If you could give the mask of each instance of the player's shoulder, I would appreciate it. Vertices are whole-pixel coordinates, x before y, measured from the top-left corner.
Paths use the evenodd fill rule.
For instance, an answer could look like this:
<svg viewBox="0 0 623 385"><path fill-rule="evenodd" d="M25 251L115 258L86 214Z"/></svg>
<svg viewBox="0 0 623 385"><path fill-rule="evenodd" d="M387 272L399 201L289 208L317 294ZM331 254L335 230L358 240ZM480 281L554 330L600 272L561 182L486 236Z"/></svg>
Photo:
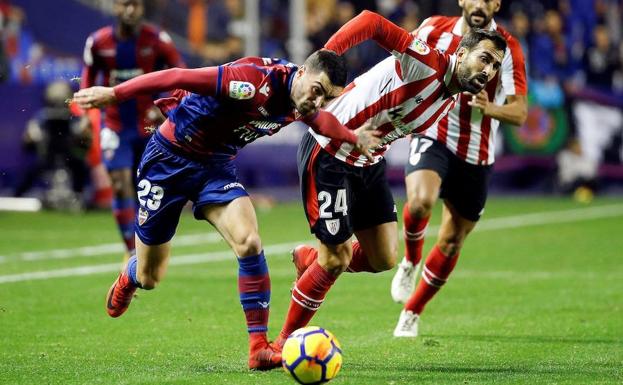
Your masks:
<svg viewBox="0 0 623 385"><path fill-rule="evenodd" d="M269 76L272 78L276 78L280 74L286 75L297 69L297 66L283 59L276 58L256 57L244 57L224 65L225 66L230 68L231 72L243 73L250 76L263 78Z"/></svg>
<svg viewBox="0 0 623 385"><path fill-rule="evenodd" d="M143 22L141 26L141 32L140 30L141 35L147 37L148 40L159 41L163 43L168 43L166 44L173 42L169 34L155 25L147 22Z"/></svg>
<svg viewBox="0 0 623 385"><path fill-rule="evenodd" d="M108 25L98 29L91 33L89 37L94 43L98 43L108 41L112 41L114 36L114 29L112 25Z"/></svg>
<svg viewBox="0 0 623 385"><path fill-rule="evenodd" d="M508 48L511 50L521 50L521 46L518 40L508 31L503 27L501 25L497 24L496 26L496 30L499 34L503 36L507 43Z"/></svg>
<svg viewBox="0 0 623 385"><path fill-rule="evenodd" d="M458 21L460 17L458 16L453 16L433 15L425 20L422 24L423 25L429 26L446 31L447 30L452 30Z"/></svg>

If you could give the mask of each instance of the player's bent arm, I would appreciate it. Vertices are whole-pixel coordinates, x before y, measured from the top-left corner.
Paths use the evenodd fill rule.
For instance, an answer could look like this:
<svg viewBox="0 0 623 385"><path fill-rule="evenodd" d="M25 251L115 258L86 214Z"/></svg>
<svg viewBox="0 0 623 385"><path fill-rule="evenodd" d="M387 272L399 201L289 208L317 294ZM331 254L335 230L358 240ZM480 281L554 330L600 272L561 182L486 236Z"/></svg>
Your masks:
<svg viewBox="0 0 623 385"><path fill-rule="evenodd" d="M206 68L190 69L174 68L141 75L120 84L113 88L117 101L121 101L129 99L141 94L153 94L176 89L181 89L200 94L213 96L217 94L217 87L219 75L219 67L204 67Z"/></svg>
<svg viewBox="0 0 623 385"><path fill-rule="evenodd" d="M348 142L352 144L357 144L357 136L353 131L342 125L334 115L324 110L321 110L311 115L307 116L302 119L303 122L311 127L314 132L330 138Z"/></svg>
<svg viewBox="0 0 623 385"><path fill-rule="evenodd" d="M509 95L506 99L506 104L502 105L498 105L494 103L489 103L488 107L485 112L485 115L505 123L520 126L524 124L527 118L527 99L526 95Z"/></svg>
<svg viewBox="0 0 623 385"><path fill-rule="evenodd" d="M410 45L414 38L410 33L378 14L370 11L365 10L342 26L328 41L325 45L325 48L333 51L340 55L349 49L366 40L373 39L384 48L390 51L397 51L403 53Z"/></svg>

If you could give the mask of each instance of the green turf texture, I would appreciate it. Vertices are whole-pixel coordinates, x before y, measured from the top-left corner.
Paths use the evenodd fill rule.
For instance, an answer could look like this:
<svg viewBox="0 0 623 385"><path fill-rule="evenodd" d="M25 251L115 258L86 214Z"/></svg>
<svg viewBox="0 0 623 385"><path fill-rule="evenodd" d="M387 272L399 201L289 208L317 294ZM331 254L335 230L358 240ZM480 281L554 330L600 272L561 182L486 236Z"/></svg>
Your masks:
<svg viewBox="0 0 623 385"><path fill-rule="evenodd" d="M344 274L337 282L311 324L327 328L337 336L344 350L344 367L332 384L623 384L623 215L608 217L478 231L469 236L456 269L448 283L422 314L418 339L395 339L391 335L402 306L392 302L388 291L393 271L380 274ZM110 272L63 278L0 283L0 384L288 384L293 382L281 369L260 373L247 371L246 331L237 293L237 266L233 257L229 260L171 267L161 286L151 292L140 291L127 313L117 320L107 317L103 297L117 274ZM23 252L88 246L119 241L111 215L107 212L78 215L45 212L36 214L0 213L0 276L120 262L119 254L24 261ZM491 198L484 220L538 212L545 218L560 211L607 206L622 208L622 198L598 199L588 206L562 198ZM260 231L265 246L311 239L300 204L286 204L258 212ZM289 290L295 273L286 252L267 255L272 281L270 336L275 337L284 319L290 297ZM174 247L173 256L228 250L222 242ZM205 222L194 221L186 212L177 233L181 235L215 231ZM425 251L434 243L434 234L429 234ZM439 207L431 223L439 224Z"/></svg>

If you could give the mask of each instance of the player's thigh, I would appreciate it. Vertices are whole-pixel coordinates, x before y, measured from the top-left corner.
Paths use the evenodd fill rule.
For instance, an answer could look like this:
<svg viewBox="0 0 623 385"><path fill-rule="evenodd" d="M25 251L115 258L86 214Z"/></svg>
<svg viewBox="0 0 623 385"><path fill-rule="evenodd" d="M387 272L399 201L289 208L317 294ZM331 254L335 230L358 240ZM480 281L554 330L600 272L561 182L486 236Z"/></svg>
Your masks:
<svg viewBox="0 0 623 385"><path fill-rule="evenodd" d="M228 244L235 250L238 255L246 254L244 249L251 248L258 252L261 250L261 243L259 237L257 219L251 200L248 196L241 196L227 203L211 204L205 205L201 207L202 214L206 220L212 224L223 237Z"/></svg>
<svg viewBox="0 0 623 385"><path fill-rule="evenodd" d="M378 271L382 271L390 269L395 265L398 245L397 228L397 222L388 222L369 228L355 231L355 234L365 254L368 258L368 262Z"/></svg>

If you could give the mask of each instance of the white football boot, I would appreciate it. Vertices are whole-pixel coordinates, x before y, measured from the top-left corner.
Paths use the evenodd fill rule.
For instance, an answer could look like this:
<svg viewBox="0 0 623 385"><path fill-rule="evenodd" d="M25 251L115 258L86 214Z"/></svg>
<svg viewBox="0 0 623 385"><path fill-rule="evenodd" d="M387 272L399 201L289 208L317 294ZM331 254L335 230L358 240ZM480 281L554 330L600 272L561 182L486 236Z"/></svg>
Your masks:
<svg viewBox="0 0 623 385"><path fill-rule="evenodd" d="M419 315L412 312L413 311L403 309L400 314L399 320L393 333L394 337L408 337L413 338L417 337L418 333L418 329Z"/></svg>
<svg viewBox="0 0 623 385"><path fill-rule="evenodd" d="M405 303L409 298L415 288L416 279L421 267L421 263L415 266L409 261L404 258L397 267L397 270L392 280L391 287L391 296L394 301L400 303Z"/></svg>

